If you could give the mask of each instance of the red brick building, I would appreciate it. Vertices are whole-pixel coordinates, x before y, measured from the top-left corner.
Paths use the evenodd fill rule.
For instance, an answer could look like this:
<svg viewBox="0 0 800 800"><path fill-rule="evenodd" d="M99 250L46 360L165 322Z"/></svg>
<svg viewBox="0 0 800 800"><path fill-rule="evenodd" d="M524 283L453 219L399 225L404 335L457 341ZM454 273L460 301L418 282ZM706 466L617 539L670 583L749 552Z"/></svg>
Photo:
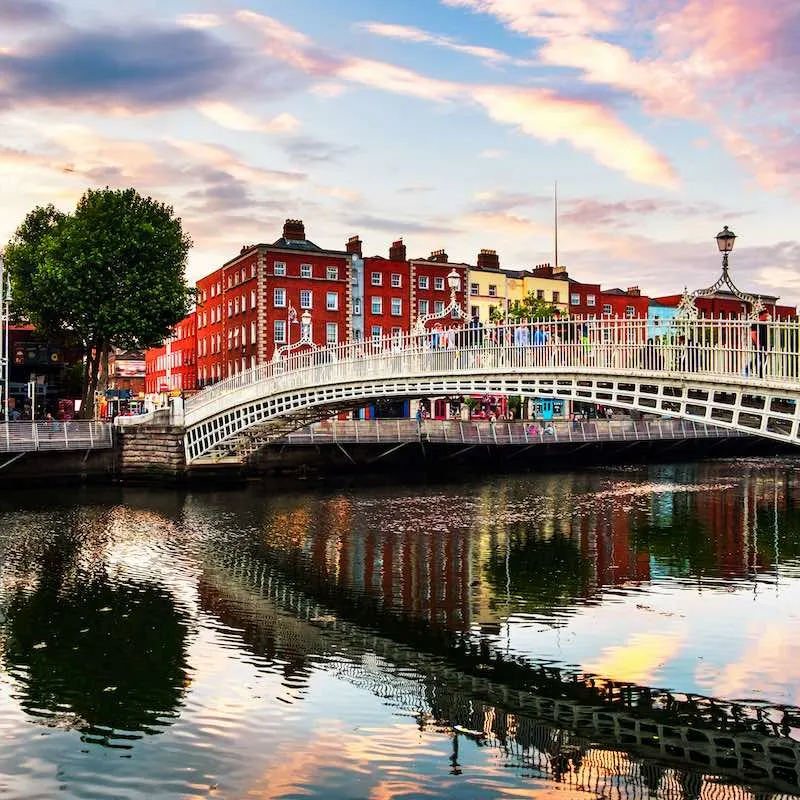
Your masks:
<svg viewBox="0 0 800 800"><path fill-rule="evenodd" d="M198 281L197 338L198 381L202 387L272 359L276 351L300 340L303 315L309 320L311 339L317 345L334 344L349 339L351 256L345 251L323 249L306 238L303 222L299 220L286 220L281 238L273 243L244 246L237 256L209 275Z"/></svg>
<svg viewBox="0 0 800 800"><path fill-rule="evenodd" d="M600 304L599 313L605 317L646 319L648 316L649 298L642 295L639 287L631 287L626 290L617 288L600 291Z"/></svg>
<svg viewBox="0 0 800 800"><path fill-rule="evenodd" d="M150 394L157 394L175 391L191 392L198 388L197 369L197 332L196 327L197 313L193 311L176 326L170 339L162 347L148 349L145 354L145 393Z"/></svg>
<svg viewBox="0 0 800 800"><path fill-rule="evenodd" d="M711 296L695 298L695 304L701 316L716 318L734 319L743 315L748 316L751 310L750 303L742 300L730 293L720 291ZM767 311L773 319L781 320L796 319L798 314L796 307L777 304L778 297L762 295L760 299ZM681 300L683 294L674 294L667 296L654 298L654 302L664 306L677 307Z"/></svg>
<svg viewBox="0 0 800 800"><path fill-rule="evenodd" d="M534 268L532 272L535 277L550 278L564 281L568 288L568 308L570 316L587 317L600 317L602 313L601 291L599 284L585 283L571 279L565 267L546 264Z"/></svg>
<svg viewBox="0 0 800 800"><path fill-rule="evenodd" d="M429 259L415 259L410 262L411 276L411 284L412 326L421 318L431 314L439 316L450 305L451 291L448 284L448 277L453 270L459 278L459 288L456 292L455 297L457 303L465 314L469 314L467 297L468 285L467 286L469 265L464 263L450 263L447 253L443 250L438 250L431 253ZM446 317L441 319L442 327L455 327L464 323L464 317L452 312Z"/></svg>

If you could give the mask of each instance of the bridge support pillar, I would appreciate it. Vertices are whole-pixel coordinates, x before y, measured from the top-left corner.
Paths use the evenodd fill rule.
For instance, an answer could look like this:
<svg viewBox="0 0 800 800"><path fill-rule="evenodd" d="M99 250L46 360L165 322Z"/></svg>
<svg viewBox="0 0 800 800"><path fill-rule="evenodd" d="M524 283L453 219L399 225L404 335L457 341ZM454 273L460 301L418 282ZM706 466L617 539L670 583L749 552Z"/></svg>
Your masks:
<svg viewBox="0 0 800 800"><path fill-rule="evenodd" d="M183 438L186 430L181 426L169 425L136 425L123 428L120 433L119 468L119 478L124 482L173 483L183 482L188 477Z"/></svg>

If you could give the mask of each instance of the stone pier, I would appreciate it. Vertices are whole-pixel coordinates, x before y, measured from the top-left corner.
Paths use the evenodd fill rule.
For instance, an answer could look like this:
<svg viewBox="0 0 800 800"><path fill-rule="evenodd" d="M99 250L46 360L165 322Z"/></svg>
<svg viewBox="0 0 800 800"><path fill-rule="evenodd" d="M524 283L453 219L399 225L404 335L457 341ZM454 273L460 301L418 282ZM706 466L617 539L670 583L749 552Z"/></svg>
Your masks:
<svg viewBox="0 0 800 800"><path fill-rule="evenodd" d="M184 427L165 424L133 425L122 428L119 434L118 476L124 482L183 483L187 478L188 473L183 439L185 431Z"/></svg>

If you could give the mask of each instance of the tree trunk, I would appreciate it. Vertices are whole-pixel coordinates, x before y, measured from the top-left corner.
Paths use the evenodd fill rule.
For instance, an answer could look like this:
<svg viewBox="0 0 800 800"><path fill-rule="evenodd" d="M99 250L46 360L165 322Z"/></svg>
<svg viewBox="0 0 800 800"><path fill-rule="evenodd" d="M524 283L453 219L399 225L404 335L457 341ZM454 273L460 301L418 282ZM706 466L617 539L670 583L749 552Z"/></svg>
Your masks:
<svg viewBox="0 0 800 800"><path fill-rule="evenodd" d="M79 415L81 419L93 419L95 416L95 393L98 385L100 362L103 352L106 347L105 343L97 343L88 349L85 366L84 375L84 383L83 394L80 413Z"/></svg>

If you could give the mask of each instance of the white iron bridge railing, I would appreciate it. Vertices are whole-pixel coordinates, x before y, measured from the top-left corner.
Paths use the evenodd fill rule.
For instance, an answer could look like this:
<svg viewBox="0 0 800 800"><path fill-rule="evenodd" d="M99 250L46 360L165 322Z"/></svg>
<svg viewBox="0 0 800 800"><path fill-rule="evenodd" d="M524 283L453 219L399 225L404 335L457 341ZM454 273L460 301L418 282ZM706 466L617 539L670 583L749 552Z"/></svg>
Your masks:
<svg viewBox="0 0 800 800"><path fill-rule="evenodd" d="M566 321L544 320L510 325L476 326L350 342L320 348L307 346L287 356L237 373L199 392L185 402L187 425L226 408L239 392L257 384L274 392L360 378L378 372L383 375L478 373L499 369L532 372L564 373L610 371L633 374L705 376L710 382L760 386L766 383L800 390L800 324L797 320L755 322L744 319L669 320L657 327L649 319L570 319Z"/></svg>
<svg viewBox="0 0 800 800"><path fill-rule="evenodd" d="M625 442L681 440L715 438L741 438L747 433L689 420L673 419L639 420L606 420L570 421L566 420L513 422L462 421L458 420L427 420L387 419L368 421L352 421L334 420L318 423L307 428L287 434L281 441L281 445L326 444L390 444L418 441L458 445L531 445L555 443Z"/></svg>
<svg viewBox="0 0 800 800"><path fill-rule="evenodd" d="M0 453L22 453L40 451L56 451L106 449L113 447L113 427L111 423L91 420L53 421L38 420L40 421L14 421L0 422Z"/></svg>

